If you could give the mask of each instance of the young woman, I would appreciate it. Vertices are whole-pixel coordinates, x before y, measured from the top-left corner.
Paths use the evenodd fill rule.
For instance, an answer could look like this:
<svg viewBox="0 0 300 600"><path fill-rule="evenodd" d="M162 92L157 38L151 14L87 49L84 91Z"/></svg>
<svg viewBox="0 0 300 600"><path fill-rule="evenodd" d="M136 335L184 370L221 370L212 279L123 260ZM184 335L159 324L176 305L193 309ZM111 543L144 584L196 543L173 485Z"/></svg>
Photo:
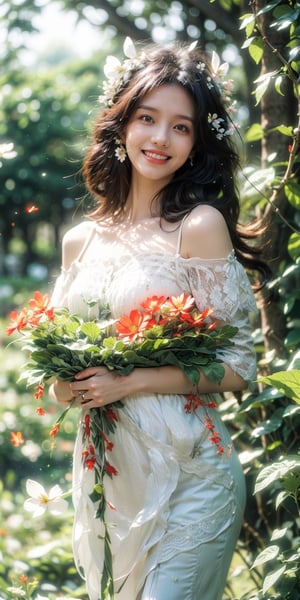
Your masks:
<svg viewBox="0 0 300 600"><path fill-rule="evenodd" d="M246 240L254 236L253 231L238 225L239 205L234 176L238 161L232 142L233 127L225 107L228 100L228 85L222 79L224 64L214 70L207 56L194 47L183 46L166 49L151 47L136 55L130 45L129 56L122 65L110 56L106 66L105 107L96 122L93 141L84 162L84 175L88 189L97 201L89 218L68 232L63 240L63 268L53 295L55 306L68 306L73 313L98 317L108 312L114 318L127 314L149 296L177 296L182 293L192 294L199 309L212 308L218 324L228 323L238 327L234 346L220 349L218 355L226 369L221 384L211 381L202 372L197 391L206 404L189 413L185 410L186 396L195 390L181 369L173 366L154 368L135 368L126 378L103 367L85 369L72 383L56 382L52 387L52 396L62 403L74 398L82 404L83 418L91 410L122 400L110 458L119 475L104 479L107 500L106 519L109 529L116 597L120 600L221 600L229 567L242 522L245 500L243 473L228 433L214 406L222 392L244 390L257 373L248 313L257 309L245 268L263 272L264 266ZM74 551L78 568L85 578L90 599L99 600L104 551L102 533L90 495L93 490L93 473L82 465L82 434L80 430L74 456L74 500L75 506ZM222 441L223 453L217 453L205 421L209 414Z"/></svg>

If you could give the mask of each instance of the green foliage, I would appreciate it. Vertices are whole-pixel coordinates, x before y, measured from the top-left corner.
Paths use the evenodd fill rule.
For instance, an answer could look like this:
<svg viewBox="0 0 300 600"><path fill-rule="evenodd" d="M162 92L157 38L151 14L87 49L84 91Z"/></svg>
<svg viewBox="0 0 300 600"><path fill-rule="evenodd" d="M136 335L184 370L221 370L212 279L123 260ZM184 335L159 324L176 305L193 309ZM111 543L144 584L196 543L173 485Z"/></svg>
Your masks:
<svg viewBox="0 0 300 600"><path fill-rule="evenodd" d="M216 49L224 49L228 33L239 50L241 35L246 37L241 56L250 55L256 73L253 77L249 67L242 81L255 80L253 94L257 111L268 117L259 122L259 117L250 122L245 140L259 152L261 141L265 149L264 164L252 164L247 168L243 214L259 211L262 216L271 207L271 227L278 225L278 240L274 244L274 277L268 288L269 295L268 310L276 308L285 319L286 331L267 321L265 339L259 322L255 336L260 374L256 389L243 395L240 408L232 396L221 405L222 416L230 428L246 472L248 491L248 504L245 523L237 550L243 565L242 585L238 588L228 586L226 598L245 600L296 600L300 598L299 563L299 422L300 268L299 116L297 116L300 35L299 2L278 0L262 3L260 13L249 13L240 19L241 28L236 27L242 6L240 1L225 0L221 2L181 3L182 31L175 32L176 36L188 39L190 31ZM97 94L102 57L95 57L95 61L75 64L40 75L19 69L16 49L8 42L9 55L2 66L2 140L15 142L19 156L3 163L5 176L0 198L3 231L8 237L17 230L10 225L15 221L20 228L33 230L40 218L57 219L61 224L69 215L58 208L65 197L75 201L78 190L73 185L84 143L87 115ZM51 599L63 594L84 599L85 593L72 564L70 543L71 513L65 521L44 519L37 528L23 512L24 480L39 473L45 485L57 480L63 485L70 469L72 444L77 426L67 419L64 425L68 452L59 447L59 458L49 457L49 445L43 443L44 454L34 459L29 440L46 440L51 422L38 419L32 407L34 402L22 383L15 383L22 365L15 350L13 357L5 367L6 376L2 382L3 401L0 405L2 427L0 433L2 449L0 466L5 489L1 499L4 533L1 544L0 589L4 600L12 600L7 591L8 581L19 587L19 576L24 570L32 580L37 576L39 580L38 591ZM136 29L136 16L125 11L117 26L122 38L132 26L132 37L148 37L153 25L150 17L155 11L160 25L168 27L171 4L146 2L139 16L145 19L149 31ZM9 32L17 25L31 33L32 13L41 8L27 0L13 7L15 15L3 14L10 19ZM287 122L268 123L274 112L268 103L273 94L276 103L289 101L289 118ZM27 440L23 448L12 448L9 442L9 430L22 430ZM259 75L257 71L270 50L273 59L272 66ZM217 27L209 32L203 25L215 7L214 19ZM115 18L124 1L107 2ZM20 288L13 295L13 304L24 304L23 293ZM279 353L275 344L265 351L264 344L269 339L281 342ZM40 212L23 213L28 204L37 204ZM78 15L83 18L88 3L77 5ZM286 83L292 85L295 103L287 96ZM74 10L73 0L63 0L65 6ZM283 230L288 230L290 235L280 238ZM74 93L80 95L78 103L74 102ZM48 128L48 114L54 123ZM13 197L16 214L11 212ZM48 173L46 180L40 175ZM17 14L20 5L23 13Z"/></svg>

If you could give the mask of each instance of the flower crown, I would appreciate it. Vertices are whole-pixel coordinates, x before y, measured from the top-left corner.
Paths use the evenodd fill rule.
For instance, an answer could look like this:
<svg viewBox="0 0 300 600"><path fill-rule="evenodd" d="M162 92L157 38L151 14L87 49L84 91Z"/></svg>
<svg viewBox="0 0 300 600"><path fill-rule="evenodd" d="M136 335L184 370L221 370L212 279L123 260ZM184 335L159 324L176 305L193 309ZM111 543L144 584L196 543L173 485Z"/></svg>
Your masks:
<svg viewBox="0 0 300 600"><path fill-rule="evenodd" d="M106 78L103 83L103 94L99 96L99 103L108 108L112 106L116 95L130 78L133 70L141 67L145 58L145 53L138 54L134 44L130 37L126 37L123 46L123 51L126 58L122 62L116 57L111 55L107 56L103 71ZM219 90L224 103L226 105L228 114L232 114L235 110L235 103L230 104L233 85L233 80L225 80L229 67L227 62L221 63L220 58L217 53L213 50L211 61L211 75L207 77L207 85L209 89L213 89L216 85ZM216 134L217 139L221 140L223 137L234 134L235 124L228 128L224 119L220 117L215 113L208 113L208 122L211 128ZM202 73L206 68L205 63L198 63L197 67ZM193 42L189 47L189 53L196 48L197 42Z"/></svg>
<svg viewBox="0 0 300 600"><path fill-rule="evenodd" d="M126 58L122 63L115 57L111 55L107 56L103 71L106 79L103 83L103 95L99 96L99 102L105 106L108 107L112 106L114 97L121 88L129 79L133 69L141 66L144 55L144 53L137 57L137 52L133 42L130 37L126 37L123 46L123 51Z"/></svg>

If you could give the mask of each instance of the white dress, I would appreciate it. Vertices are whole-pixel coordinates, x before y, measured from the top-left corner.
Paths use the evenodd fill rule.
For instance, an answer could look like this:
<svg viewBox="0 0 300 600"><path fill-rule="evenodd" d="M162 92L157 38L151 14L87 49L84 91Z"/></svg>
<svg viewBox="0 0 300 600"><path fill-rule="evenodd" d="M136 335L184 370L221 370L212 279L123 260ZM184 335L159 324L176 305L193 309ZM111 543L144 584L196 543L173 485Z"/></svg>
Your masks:
<svg viewBox="0 0 300 600"><path fill-rule="evenodd" d="M189 415L184 409L185 395L149 394L125 398L119 416L110 461L119 473L115 478L105 477L106 497L116 510L106 509L106 520L109 524L115 581L116 598L120 600L221 600L229 566L242 521L245 502L245 493L243 473L227 430L216 409L208 409L226 451L220 456L209 439L210 432L204 424L204 407ZM109 304L114 319L126 314L151 295L177 295L183 291L193 295L200 310L209 307L214 309L214 317L240 328L233 346L220 351L219 357L247 381L255 378L256 366L248 314L257 309L246 272L232 253L223 259L184 258L180 256L180 231L176 254L146 251L138 254L117 243L113 245L103 240L97 225L91 222L91 235L87 243L93 250L87 254L99 257L92 260L86 256L86 246L68 271L63 270L57 281L53 295L53 303L57 306L67 306L74 313L96 317L100 308ZM94 516L94 506L89 496L94 486L93 472L82 468L82 434L79 429L74 455L74 502L75 512L73 546L77 568L85 578L90 600L98 600L103 560L102 524ZM86 300L98 300L88 314ZM219 401L218 394L204 396Z"/></svg>

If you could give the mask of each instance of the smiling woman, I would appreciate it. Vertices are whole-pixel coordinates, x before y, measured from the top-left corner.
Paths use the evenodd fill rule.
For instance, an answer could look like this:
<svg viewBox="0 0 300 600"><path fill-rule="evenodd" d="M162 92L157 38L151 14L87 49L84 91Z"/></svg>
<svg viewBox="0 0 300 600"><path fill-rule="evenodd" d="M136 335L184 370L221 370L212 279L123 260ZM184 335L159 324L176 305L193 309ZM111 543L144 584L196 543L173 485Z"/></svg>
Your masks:
<svg viewBox="0 0 300 600"><path fill-rule="evenodd" d="M255 356L248 313L257 309L244 266L258 272L266 271L258 252L249 246L250 229L238 225L239 207L234 175L239 163L231 137L235 130L226 109L230 85L223 78L227 71L214 54L211 58L193 45L168 48L150 47L137 54L129 39L124 46L126 57L123 63L110 56L107 61L102 101L104 108L95 122L93 140L84 160L83 172L88 190L96 201L89 218L66 233L63 243L63 266L51 299L56 307L65 307L82 320L113 321L120 334L133 339L146 357L162 352L160 365L136 363L134 349L118 339L113 347L117 356L128 359L130 366L125 376L107 363L89 364L76 374L72 382L56 379L51 388L52 397L65 405L77 399L83 411L74 454L74 555L79 572L85 577L90 600L151 600L221 600L243 516L245 497L244 476L235 449L217 409L223 391L243 390L256 374ZM206 322L205 339L212 332L218 340L214 356L218 369L209 373L201 362L195 366L186 351L173 361L170 350L181 346L184 328L199 324L199 314L190 326L187 306L194 305ZM168 326L164 303L175 306L180 324L168 342L157 334ZM101 417L107 409L115 416L108 440ZM222 343L223 326L234 326L234 344ZM188 342L201 349L201 334L187 331ZM150 321L152 328L145 330L150 302L152 309ZM106 359L111 349L111 340L103 343ZM162 313L158 323L158 304Z"/></svg>

